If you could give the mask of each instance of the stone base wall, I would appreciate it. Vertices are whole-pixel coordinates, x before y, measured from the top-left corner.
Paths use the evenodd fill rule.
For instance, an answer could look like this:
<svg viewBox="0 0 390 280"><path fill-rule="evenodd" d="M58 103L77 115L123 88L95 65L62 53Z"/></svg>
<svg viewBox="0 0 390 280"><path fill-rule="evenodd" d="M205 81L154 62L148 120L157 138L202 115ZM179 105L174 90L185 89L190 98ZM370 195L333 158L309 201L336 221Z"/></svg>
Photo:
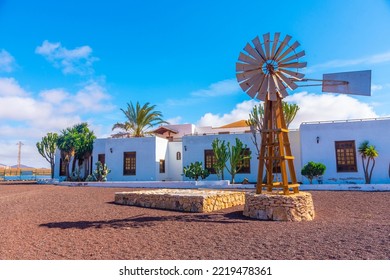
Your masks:
<svg viewBox="0 0 390 280"><path fill-rule="evenodd" d="M314 219L315 215L313 202L311 194L306 192L300 192L296 194L286 195L282 195L270 193L257 194L253 192L246 193L244 210L243 215L253 218L261 220L288 221L310 221Z"/></svg>
<svg viewBox="0 0 390 280"><path fill-rule="evenodd" d="M158 190L152 190L115 193L115 203L120 204L163 209L187 212L210 212L227 208L239 205L244 205L245 201L245 194L242 192L226 191L204 190L184 190L160 189Z"/></svg>

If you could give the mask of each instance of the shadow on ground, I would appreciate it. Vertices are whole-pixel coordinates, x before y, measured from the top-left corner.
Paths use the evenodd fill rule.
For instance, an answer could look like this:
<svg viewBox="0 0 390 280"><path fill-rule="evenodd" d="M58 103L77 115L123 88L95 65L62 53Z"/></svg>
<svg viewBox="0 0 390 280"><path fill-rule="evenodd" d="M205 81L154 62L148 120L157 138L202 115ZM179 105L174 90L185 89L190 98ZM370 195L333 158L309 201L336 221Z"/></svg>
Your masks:
<svg viewBox="0 0 390 280"><path fill-rule="evenodd" d="M38 226L42 227L62 229L84 229L93 228L97 229L108 228L133 228L150 227L155 226L159 223L164 222L186 222L219 223L225 224L230 223L245 223L250 219L242 215L242 211L234 211L236 212L211 214L193 214L183 215L161 216L151 216L139 215L123 219L118 219L94 221L57 222L41 224Z"/></svg>

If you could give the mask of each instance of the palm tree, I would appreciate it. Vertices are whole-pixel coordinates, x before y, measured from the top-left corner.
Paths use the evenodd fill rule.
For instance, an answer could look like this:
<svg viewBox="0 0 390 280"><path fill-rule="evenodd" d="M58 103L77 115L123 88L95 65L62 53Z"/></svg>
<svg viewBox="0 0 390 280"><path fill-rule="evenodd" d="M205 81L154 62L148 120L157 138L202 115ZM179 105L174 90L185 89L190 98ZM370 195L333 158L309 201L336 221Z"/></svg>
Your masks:
<svg viewBox="0 0 390 280"><path fill-rule="evenodd" d="M129 137L131 136L136 137L143 137L149 133L147 129L159 124L169 124L162 119L162 113L155 110L156 105L151 105L148 102L141 106L138 101L135 108L131 102L127 104L127 110L121 109L121 110L125 115L127 119L125 123L118 123L114 124L112 130L116 129L120 129L125 131L125 133L118 133L113 136L115 137L119 137L125 134Z"/></svg>
<svg viewBox="0 0 390 280"><path fill-rule="evenodd" d="M370 184L374 167L375 167L375 158L379 155L377 150L376 150L375 146L369 144L367 140L362 142L358 148L358 151L360 155L361 155L363 168L365 176L365 182L366 184ZM370 166L371 163L371 168Z"/></svg>

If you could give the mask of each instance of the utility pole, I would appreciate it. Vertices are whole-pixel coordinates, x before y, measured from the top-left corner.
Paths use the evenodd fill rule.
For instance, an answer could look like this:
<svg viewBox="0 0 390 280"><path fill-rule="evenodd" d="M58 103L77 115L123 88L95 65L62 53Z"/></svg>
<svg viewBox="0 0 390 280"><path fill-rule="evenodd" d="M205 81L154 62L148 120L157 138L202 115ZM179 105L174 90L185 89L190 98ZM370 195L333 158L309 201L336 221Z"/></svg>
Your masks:
<svg viewBox="0 0 390 280"><path fill-rule="evenodd" d="M15 145L18 145L18 163L17 161L18 170L20 170L21 166L21 149L22 145L25 145L20 141Z"/></svg>

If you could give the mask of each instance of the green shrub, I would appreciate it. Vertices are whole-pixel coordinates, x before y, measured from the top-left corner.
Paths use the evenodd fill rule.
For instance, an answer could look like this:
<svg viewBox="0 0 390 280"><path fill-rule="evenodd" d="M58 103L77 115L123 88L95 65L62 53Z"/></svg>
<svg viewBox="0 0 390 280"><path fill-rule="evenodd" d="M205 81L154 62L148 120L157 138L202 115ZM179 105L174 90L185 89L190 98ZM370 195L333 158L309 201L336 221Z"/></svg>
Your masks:
<svg viewBox="0 0 390 280"><path fill-rule="evenodd" d="M97 163L96 161L96 168L93 172L92 174L87 177L86 181L99 181L99 182L103 181L103 182L107 181L107 176L111 171L112 170L108 169L106 164L103 165L99 160Z"/></svg>
<svg viewBox="0 0 390 280"><path fill-rule="evenodd" d="M310 161L303 167L301 171L301 175L305 176L309 181L311 185L314 178L317 178L325 173L326 167L324 164L320 163L316 163L312 161Z"/></svg>
<svg viewBox="0 0 390 280"><path fill-rule="evenodd" d="M191 179L195 179L196 181L200 178L199 177L203 179L207 178L209 176L209 172L207 169L203 169L202 163L197 161L198 162L192 163L188 166L184 167L183 170L184 176L189 178Z"/></svg>

